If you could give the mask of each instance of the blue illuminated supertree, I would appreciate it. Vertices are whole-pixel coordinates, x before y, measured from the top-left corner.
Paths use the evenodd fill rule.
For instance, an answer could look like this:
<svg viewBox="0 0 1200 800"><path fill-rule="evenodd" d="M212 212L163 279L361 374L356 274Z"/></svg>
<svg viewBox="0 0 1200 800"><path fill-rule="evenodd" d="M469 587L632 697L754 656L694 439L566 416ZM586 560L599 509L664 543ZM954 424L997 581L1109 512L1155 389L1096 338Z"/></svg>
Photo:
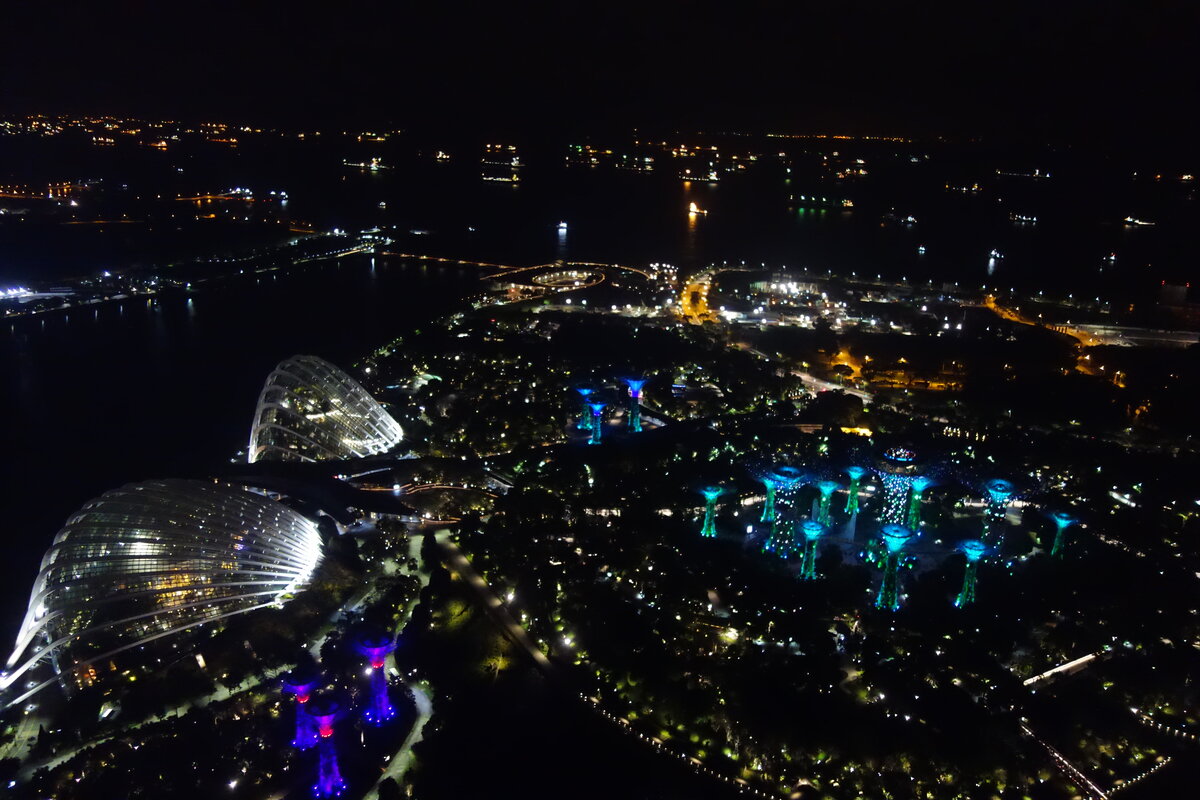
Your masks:
<svg viewBox="0 0 1200 800"><path fill-rule="evenodd" d="M640 404L641 390L647 381L643 378L626 378L624 382L628 385L630 402L628 416L629 430L632 432L639 432L642 430L641 423L641 408Z"/></svg>
<svg viewBox="0 0 1200 800"><path fill-rule="evenodd" d="M804 537L803 554L800 572L800 578L804 580L812 580L817 577L815 569L818 540L828 531L827 527L813 520L808 520L800 524L799 529Z"/></svg>
<svg viewBox="0 0 1200 800"><path fill-rule="evenodd" d="M899 610L898 572L899 556L906 543L914 537L912 531L906 527L891 522L882 526L881 535L886 551L886 558L882 583L874 606L879 609L894 611Z"/></svg>
<svg viewBox="0 0 1200 800"><path fill-rule="evenodd" d="M313 796L319 798L337 797L345 791L346 785L340 773L334 737L334 724L341 709L339 704L332 698L327 695L318 695L308 703L308 712L315 722L318 735L318 778L313 787Z"/></svg>
<svg viewBox="0 0 1200 800"><path fill-rule="evenodd" d="M370 724L380 726L395 716L396 711L389 698L385 666L387 655L396 648L395 638L388 632L380 628L362 631L355 640L355 650L368 658L370 675L370 693L368 702L363 712L364 719Z"/></svg>
<svg viewBox="0 0 1200 800"><path fill-rule="evenodd" d="M833 493L839 488L839 484L833 480L821 480L815 483L820 495L816 518L817 522L823 525L830 525L830 510Z"/></svg>
<svg viewBox="0 0 1200 800"><path fill-rule="evenodd" d="M1051 556L1061 558L1065 548L1066 541L1065 530L1078 521L1076 517L1064 511L1056 511L1050 515L1056 526L1056 532L1051 551Z"/></svg>
<svg viewBox="0 0 1200 800"><path fill-rule="evenodd" d="M849 476L850 480L848 491L847 501L844 509L846 513L852 516L858 512L859 504L859 492L862 479L868 471L863 467L859 466L850 466L843 471Z"/></svg>
<svg viewBox="0 0 1200 800"><path fill-rule="evenodd" d="M775 522L777 514L776 505L777 492L781 488L786 491L795 486L803 477L803 472L797 468L784 465L770 467L756 473L759 480L764 486L766 491L765 500L760 522Z"/></svg>
<svg viewBox="0 0 1200 800"><path fill-rule="evenodd" d="M988 545L979 540L965 540L959 546L966 558L966 564L963 584L960 592L954 602L955 606L961 608L971 604L975 601L976 591L977 569L978 563L988 551Z"/></svg>
<svg viewBox="0 0 1200 800"><path fill-rule="evenodd" d="M320 674L313 668L300 667L286 674L281 680L283 691L294 695L296 701L295 718L295 730L292 746L300 750L308 750L317 743L317 732L315 720L304 710L310 698L321 682Z"/></svg>
<svg viewBox="0 0 1200 800"><path fill-rule="evenodd" d="M769 532L763 543L762 551L773 553L785 559L791 555L794 543L791 536L785 533L782 516L775 505L773 494L772 499L772 512ZM789 494L807 479L804 471L795 467L783 465L774 468L768 474L775 486L775 493Z"/></svg>
<svg viewBox="0 0 1200 800"><path fill-rule="evenodd" d="M578 387L576 390L582 398L583 403L582 414L577 426L581 430L590 430L592 423L591 411L589 405L590 397L594 391L592 388L584 387Z"/></svg>
<svg viewBox="0 0 1200 800"><path fill-rule="evenodd" d="M600 444L601 440L602 422L602 413L606 406L605 403L590 402L588 406L591 412L591 435L588 443L593 445Z"/></svg>
<svg viewBox="0 0 1200 800"><path fill-rule="evenodd" d="M879 519L886 523L900 524L905 520L908 507L910 488L917 468L915 452L907 449L898 447L887 450L876 468L883 488L882 504L879 513Z"/></svg>
<svg viewBox="0 0 1200 800"><path fill-rule="evenodd" d="M988 495L987 507L984 514L983 539L989 544L994 544L994 540L992 525L1003 521L1007 513L1008 505L1016 493L1016 486L1007 480L997 478L985 482L984 487Z"/></svg>
<svg viewBox="0 0 1200 800"><path fill-rule="evenodd" d="M935 484L935 480L927 475L914 476L911 482L909 503L906 523L911 529L916 530L920 527L920 513L924 492Z"/></svg>
<svg viewBox="0 0 1200 800"><path fill-rule="evenodd" d="M700 490L706 501L704 521L702 526L701 533L703 537L711 538L716 537L717 533L715 524L716 506L717 499L725 493L724 488L717 486L709 486Z"/></svg>

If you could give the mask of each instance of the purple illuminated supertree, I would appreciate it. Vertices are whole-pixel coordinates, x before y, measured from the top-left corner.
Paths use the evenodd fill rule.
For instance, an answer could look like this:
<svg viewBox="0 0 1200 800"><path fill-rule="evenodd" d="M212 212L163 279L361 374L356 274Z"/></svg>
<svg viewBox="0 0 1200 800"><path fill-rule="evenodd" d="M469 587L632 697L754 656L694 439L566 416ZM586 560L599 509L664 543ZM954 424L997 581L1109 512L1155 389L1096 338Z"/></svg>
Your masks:
<svg viewBox="0 0 1200 800"><path fill-rule="evenodd" d="M370 676L370 695L363 716L367 723L377 726L382 725L394 717L396 712L388 696L388 688L385 666L387 655L396 648L396 642L392 635L384 630L377 629L365 631L359 634L355 642L356 651L367 657Z"/></svg>
<svg viewBox="0 0 1200 800"><path fill-rule="evenodd" d="M882 526L881 535L886 551L883 580L875 604L876 608L884 610L895 611L900 607L899 597L898 576L899 557L904 545L914 537L912 531L901 525L889 523Z"/></svg>
<svg viewBox="0 0 1200 800"><path fill-rule="evenodd" d="M294 695L296 701L295 716L295 732L292 745L299 750L308 750L317 743L317 735L316 724L305 708L312 694L320 684L321 680L319 673L313 668L300 667L286 674L281 680L283 691Z"/></svg>
<svg viewBox="0 0 1200 800"><path fill-rule="evenodd" d="M629 429L632 432L639 432L642 430L641 423L641 409L640 404L641 390L647 381L643 378L627 378L623 380L627 384L629 391L630 403L628 415Z"/></svg>
<svg viewBox="0 0 1200 800"><path fill-rule="evenodd" d="M813 520L807 520L798 527L804 538L803 553L800 576L804 580L812 580L817 577L815 568L818 539L826 533L827 527Z"/></svg>
<svg viewBox="0 0 1200 800"><path fill-rule="evenodd" d="M820 495L816 518L816 522L826 526L830 524L830 510L833 493L839 488L839 484L833 480L821 480L815 483Z"/></svg>
<svg viewBox="0 0 1200 800"><path fill-rule="evenodd" d="M911 482L907 519L907 526L913 530L917 530L920 526L920 513L924 492L936 483L933 478L927 475L914 476Z"/></svg>
<svg viewBox="0 0 1200 800"><path fill-rule="evenodd" d="M319 798L337 797L344 792L346 785L340 773L334 737L334 725L341 709L340 705L330 696L321 694L311 699L308 704L308 712L315 722L318 736L318 778L313 787L313 796Z"/></svg>
<svg viewBox="0 0 1200 800"><path fill-rule="evenodd" d="M601 440L602 422L602 413L606 406L606 403L589 402L588 406L591 412L591 435L588 443L593 445L600 444Z"/></svg>
<svg viewBox="0 0 1200 800"><path fill-rule="evenodd" d="M591 412L589 406L590 397L594 391L591 387L579 387L575 389L581 397L583 402L583 408L581 417L577 425L578 429L583 430L590 430L591 426Z"/></svg>
<svg viewBox="0 0 1200 800"><path fill-rule="evenodd" d="M864 467L858 466L850 466L843 471L849 476L850 480L848 491L847 501L844 509L846 513L852 516L858 512L859 504L859 491L862 479L866 475L867 471Z"/></svg>
<svg viewBox="0 0 1200 800"><path fill-rule="evenodd" d="M1066 529L1078 521L1076 517L1064 511L1056 511L1050 515L1056 526L1056 532L1050 555L1061 558L1063 554L1066 542L1065 533Z"/></svg>
<svg viewBox="0 0 1200 800"><path fill-rule="evenodd" d="M1016 486L1007 480L997 478L988 481L983 485L988 495L987 507L984 514L983 529L983 540L990 545L994 545L992 525L1001 522L1005 519L1008 505L1016 493Z"/></svg>
<svg viewBox="0 0 1200 800"><path fill-rule="evenodd" d="M957 607L962 608L975 602L976 586L977 564L987 552L988 546L980 540L965 540L959 546L966 558L966 564L962 588L954 603Z"/></svg>

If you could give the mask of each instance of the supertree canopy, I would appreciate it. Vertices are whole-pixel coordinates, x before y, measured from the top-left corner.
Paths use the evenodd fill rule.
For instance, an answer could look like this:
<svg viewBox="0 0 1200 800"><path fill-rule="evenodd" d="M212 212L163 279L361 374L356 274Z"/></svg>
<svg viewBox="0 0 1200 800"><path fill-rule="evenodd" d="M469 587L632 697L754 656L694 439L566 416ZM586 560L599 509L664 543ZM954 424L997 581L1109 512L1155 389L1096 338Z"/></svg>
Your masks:
<svg viewBox="0 0 1200 800"><path fill-rule="evenodd" d="M899 610L898 572L899 556L904 547L913 537L912 531L906 527L891 522L881 527L881 537L886 549L886 556L883 579L875 604L876 608L893 611Z"/></svg>
<svg viewBox="0 0 1200 800"><path fill-rule="evenodd" d="M581 396L583 404L581 417L577 426L580 430L590 430L592 422L590 406L590 397L594 391L591 387L577 387L576 392Z"/></svg>
<svg viewBox="0 0 1200 800"><path fill-rule="evenodd" d="M607 404L603 403L591 402L587 404L591 413L591 436L589 440L589 444L600 444L601 440L602 424L602 413Z"/></svg>
<svg viewBox="0 0 1200 800"><path fill-rule="evenodd" d="M817 521L823 525L830 525L830 509L833 493L839 488L839 484L833 480L820 480L816 484L820 494L817 516Z"/></svg>
<svg viewBox="0 0 1200 800"><path fill-rule="evenodd" d="M308 712L315 722L318 736L318 776L313 788L313 795L318 798L337 797L345 791L346 785L341 775L334 738L334 725L341 709L340 705L332 698L327 695L318 695L309 701Z"/></svg>
<svg viewBox="0 0 1200 800"><path fill-rule="evenodd" d="M370 691L368 701L363 713L364 719L369 723L377 726L383 724L395 716L396 711L389 698L385 667L386 658L396 647L395 639L389 632L379 629L365 630L356 637L355 647L357 651L368 658L370 675Z"/></svg>
<svg viewBox="0 0 1200 800"><path fill-rule="evenodd" d="M701 536L709 538L716 537L717 533L715 524L716 506L717 499L725 493L724 488L717 486L709 486L700 490L706 501L704 520L701 531Z"/></svg>
<svg viewBox="0 0 1200 800"><path fill-rule="evenodd" d="M977 564L987 552L988 546L980 540L966 540L959 545L966 558L966 564L962 588L954 603L957 607L961 608L971 604L975 601L977 573Z"/></svg>
<svg viewBox="0 0 1200 800"><path fill-rule="evenodd" d="M899 524L905 520L908 505L910 488L917 469L915 452L906 448L896 447L886 451L877 468L883 488L882 506L879 515L880 520L887 523Z"/></svg>
<svg viewBox="0 0 1200 800"><path fill-rule="evenodd" d="M624 382L628 385L630 402L628 419L629 429L632 432L639 432L642 430L641 425L641 408L640 404L641 390L647 381L643 378L626 378Z"/></svg>
<svg viewBox="0 0 1200 800"><path fill-rule="evenodd" d="M852 515L858 513L859 503L859 494L862 478L866 475L867 471L864 467L858 466L849 466L844 471L850 479L848 490L847 501L844 509L847 514Z"/></svg>
<svg viewBox="0 0 1200 800"><path fill-rule="evenodd" d="M1016 493L1016 486L1009 481L997 478L987 481L984 486L988 496L987 508L984 515L984 540L990 542L994 538L992 525L1003 521L1007 512L1007 507Z"/></svg>
<svg viewBox="0 0 1200 800"><path fill-rule="evenodd" d="M924 492L935 484L935 480L927 475L919 475L912 478L910 500L907 515L907 526L914 530L918 529L920 525L920 511Z"/></svg>
<svg viewBox="0 0 1200 800"><path fill-rule="evenodd" d="M1073 515L1064 511L1057 511L1051 514L1051 518L1054 522L1056 527L1056 531L1054 540L1051 551L1051 556L1062 558L1066 541L1065 530L1078 521Z"/></svg>
<svg viewBox="0 0 1200 800"><path fill-rule="evenodd" d="M800 573L800 578L804 580L812 580L816 578L816 554L818 541L828 530L826 526L813 520L807 520L799 526L800 532L804 535L803 555Z"/></svg>
<svg viewBox="0 0 1200 800"><path fill-rule="evenodd" d="M316 722L305 710L306 705L321 682L320 674L312 667L300 667L282 677L281 684L283 691L294 695L296 702L295 732L292 745L300 750L308 750L316 744L318 738Z"/></svg>

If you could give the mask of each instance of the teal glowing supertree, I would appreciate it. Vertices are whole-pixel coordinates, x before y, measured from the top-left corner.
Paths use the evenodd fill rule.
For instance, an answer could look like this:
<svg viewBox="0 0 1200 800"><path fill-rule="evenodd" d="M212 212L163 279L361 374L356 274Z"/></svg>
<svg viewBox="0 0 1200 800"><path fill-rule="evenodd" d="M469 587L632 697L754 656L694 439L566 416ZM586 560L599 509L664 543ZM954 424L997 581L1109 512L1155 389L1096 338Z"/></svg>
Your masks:
<svg viewBox="0 0 1200 800"><path fill-rule="evenodd" d="M602 414L607 404L594 402L588 404L591 414L591 435L588 443L592 445L600 444L601 440L602 424Z"/></svg>
<svg viewBox="0 0 1200 800"><path fill-rule="evenodd" d="M831 480L821 480L816 483L820 496L816 518L818 523L826 526L830 524L830 510L833 493L839 488L839 484L835 481Z"/></svg>
<svg viewBox="0 0 1200 800"><path fill-rule="evenodd" d="M910 488L917 468L915 452L907 449L898 447L886 451L877 468L883 490L882 502L879 512L879 519L886 523L901 524L906 518Z"/></svg>
<svg viewBox="0 0 1200 800"><path fill-rule="evenodd" d="M774 477L769 474L766 474L759 477L760 482L765 486L765 499L762 514L759 521L769 523L776 521L776 508L775 501L778 484Z"/></svg>
<svg viewBox="0 0 1200 800"><path fill-rule="evenodd" d="M961 590L954 602L955 606L962 608L973 603L976 595L977 567L979 562L988 550L988 546L980 540L966 540L959 545L966 558L966 563L963 582Z"/></svg>
<svg viewBox="0 0 1200 800"><path fill-rule="evenodd" d="M920 526L920 513L924 492L935 484L934 478L923 475L914 477L911 482L910 497L907 515L907 526L916 531Z"/></svg>
<svg viewBox="0 0 1200 800"><path fill-rule="evenodd" d="M775 494L781 492L786 494L792 491L805 480L805 473L798 468L784 465L776 467L766 475L774 485L770 500L771 508L770 531L763 543L763 551L775 554L785 559L791 555L794 544L790 536L785 535L782 517L775 504Z"/></svg>
<svg viewBox="0 0 1200 800"><path fill-rule="evenodd" d="M1064 511L1057 511L1050 515L1056 526L1056 532L1051 551L1051 556L1061 558L1063 554L1066 542L1065 530L1078 521L1074 516Z"/></svg>
<svg viewBox="0 0 1200 800"><path fill-rule="evenodd" d="M592 388L584 387L579 387L575 389L582 398L583 405L581 417L577 425L578 429L583 430L590 430L592 422L591 411L589 405L590 397L594 391Z"/></svg>
<svg viewBox="0 0 1200 800"><path fill-rule="evenodd" d="M636 379L626 378L624 382L628 385L630 401L628 416L629 430L632 432L639 432L642 430L641 423L640 404L641 390L647 381L641 378Z"/></svg>
<svg viewBox="0 0 1200 800"><path fill-rule="evenodd" d="M813 520L807 520L799 526L800 532L804 535L803 554L800 575L801 580L812 580L817 577L815 569L818 540L827 532L827 527Z"/></svg>
<svg viewBox="0 0 1200 800"><path fill-rule="evenodd" d="M891 522L882 526L881 535L886 551L883 579L875 604L876 609L895 611L900 608L898 585L898 574L899 556L905 545L913 536L912 531L906 527Z"/></svg>
<svg viewBox="0 0 1200 800"><path fill-rule="evenodd" d="M862 479L866 475L867 471L864 467L858 466L850 466L844 470L850 479L848 490L847 502L844 509L847 514L852 515L858 513L859 503L859 491Z"/></svg>
<svg viewBox="0 0 1200 800"><path fill-rule="evenodd" d="M993 525L1004 521L1007 511L1007 507L1016 492L1016 487L1009 481L1002 479L993 479L985 482L984 487L988 495L988 501L984 516L983 529L983 540L989 544L994 544Z"/></svg>
<svg viewBox="0 0 1200 800"><path fill-rule="evenodd" d="M715 522L716 510L716 500L726 492L723 488L718 486L709 486L700 490L706 501L704 521L701 530L701 536L711 538L716 537L717 533Z"/></svg>

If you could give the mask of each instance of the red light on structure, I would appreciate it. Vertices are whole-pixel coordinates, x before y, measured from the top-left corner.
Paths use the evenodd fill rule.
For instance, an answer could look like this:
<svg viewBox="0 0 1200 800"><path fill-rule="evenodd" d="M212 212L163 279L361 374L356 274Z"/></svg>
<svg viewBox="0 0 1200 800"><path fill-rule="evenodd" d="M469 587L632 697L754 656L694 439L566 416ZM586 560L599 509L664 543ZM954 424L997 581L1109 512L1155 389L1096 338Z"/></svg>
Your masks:
<svg viewBox="0 0 1200 800"><path fill-rule="evenodd" d="M381 658L371 659L371 666L375 669L379 669L384 667L385 663L384 659Z"/></svg>
<svg viewBox="0 0 1200 800"><path fill-rule="evenodd" d="M325 738L330 738L333 734L333 730L332 726L323 725L319 727L319 733L320 737Z"/></svg>
<svg viewBox="0 0 1200 800"><path fill-rule="evenodd" d="M307 703L311 696L307 694L296 694L296 701L301 704Z"/></svg>

